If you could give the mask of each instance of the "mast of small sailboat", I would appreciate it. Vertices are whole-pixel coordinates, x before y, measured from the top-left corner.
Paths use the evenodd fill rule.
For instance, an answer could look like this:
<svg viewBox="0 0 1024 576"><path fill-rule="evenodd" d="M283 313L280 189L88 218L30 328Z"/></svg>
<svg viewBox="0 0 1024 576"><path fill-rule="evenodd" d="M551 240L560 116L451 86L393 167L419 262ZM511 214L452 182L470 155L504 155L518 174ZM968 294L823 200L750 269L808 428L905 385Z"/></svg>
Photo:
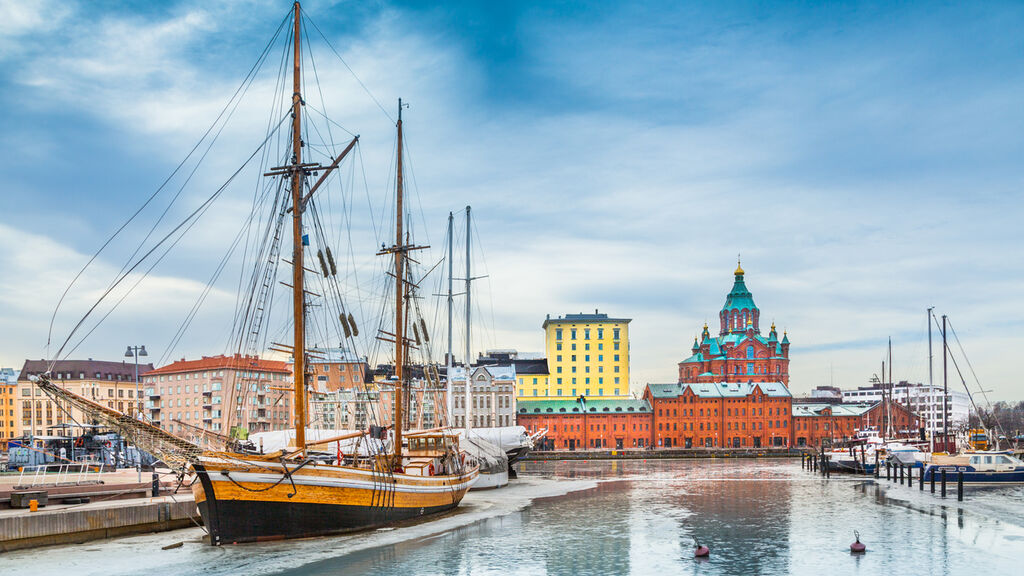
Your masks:
<svg viewBox="0 0 1024 576"><path fill-rule="evenodd" d="M292 288L293 296L294 342L293 354L294 362L294 406L297 449L305 451L306 408L305 391L304 288L304 278L302 208L302 186L303 182L301 124L301 71L300 34L301 11L299 2L294 2L294 33L292 125L292 151L291 181L293 229Z"/></svg>
<svg viewBox="0 0 1024 576"><path fill-rule="evenodd" d="M395 263L395 370L396 380L394 384L394 449L396 466L401 464L401 457L403 422L403 409L402 390L404 381L405 343L405 325L403 305L405 286L405 275L404 271L405 257L403 235L403 157L402 102L399 98L397 129L396 208L396 235L394 255Z"/></svg>
<svg viewBox="0 0 1024 576"><path fill-rule="evenodd" d="M471 363L471 286L472 279L471 272L471 222L470 218L471 208L466 206L466 246L465 311L465 329L466 333L465 342L465 428L467 441L469 439L472 426L473 411L470 367Z"/></svg>
<svg viewBox="0 0 1024 576"><path fill-rule="evenodd" d="M450 211L448 222L448 282L447 301L448 327L448 346L446 362L446 394L449 425L454 426L454 389L452 381L454 360L453 355L453 255L454 251L453 244L454 239L453 230L453 213Z"/></svg>
<svg viewBox="0 0 1024 576"><path fill-rule="evenodd" d="M933 307L927 308L927 316L926 323L928 328L929 372L928 405L929 414L927 427L929 431L929 452L934 454L935 448L934 442L935 434L934 418L935 404L933 398L934 393L933 370L932 331L932 313Z"/></svg>

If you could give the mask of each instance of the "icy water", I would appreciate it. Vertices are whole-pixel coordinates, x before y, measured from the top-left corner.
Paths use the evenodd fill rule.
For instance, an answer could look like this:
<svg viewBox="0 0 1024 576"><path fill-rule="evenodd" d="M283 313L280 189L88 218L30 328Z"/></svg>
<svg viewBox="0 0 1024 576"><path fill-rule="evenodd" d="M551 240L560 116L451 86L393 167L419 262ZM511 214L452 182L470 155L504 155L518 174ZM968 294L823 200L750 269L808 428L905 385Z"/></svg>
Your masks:
<svg viewBox="0 0 1024 576"><path fill-rule="evenodd" d="M472 494L463 513L407 528L335 538L310 539L297 542L215 548L200 544L198 529L115 540L30 554L0 555L0 567L13 559L12 567L37 573L112 574L272 574L312 576L343 574L406 576L421 574L583 575L594 574L799 574L832 576L838 574L962 574L997 569L1018 575L1024 562L1024 488L969 489L964 502L958 503L952 490L948 499L895 483L837 476L825 480L800 469L798 461L752 460L707 460L699 461L621 461L522 463L521 480L513 489ZM855 557L848 552L857 529L869 552ZM710 560L693 558L694 537L712 549ZM160 551L160 545L185 540L181 549Z"/></svg>

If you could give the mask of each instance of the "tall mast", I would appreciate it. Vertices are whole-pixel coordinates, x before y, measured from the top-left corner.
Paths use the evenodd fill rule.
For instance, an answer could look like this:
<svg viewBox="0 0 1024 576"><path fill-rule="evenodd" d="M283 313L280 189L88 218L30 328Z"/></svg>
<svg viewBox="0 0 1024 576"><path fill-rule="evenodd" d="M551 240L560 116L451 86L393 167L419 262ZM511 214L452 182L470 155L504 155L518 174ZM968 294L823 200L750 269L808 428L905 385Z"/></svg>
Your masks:
<svg viewBox="0 0 1024 576"><path fill-rule="evenodd" d="M928 342L929 358L929 386L927 398L929 399L929 421L927 426L929 430L929 440L930 452L934 452L934 402L930 400L934 391L933 384L933 363L932 340L932 328L931 323L933 307L928 307L927 312Z"/></svg>
<svg viewBox="0 0 1024 576"><path fill-rule="evenodd" d="M943 436L944 450L948 452L948 370L947 361L948 353L946 328L947 320L945 313L942 317L943 362Z"/></svg>
<svg viewBox="0 0 1024 576"><path fill-rule="evenodd" d="M395 373L396 379L394 393L395 416L394 423L394 448L396 463L401 464L401 455L403 420L402 390L404 382L405 342L405 324L403 307L405 291L403 224L403 162L402 100L399 99L397 127L396 212L396 235L394 256L395 260Z"/></svg>
<svg viewBox="0 0 1024 576"><path fill-rule="evenodd" d="M892 410L891 406L895 398L895 389L892 374L892 350L891 337L888 338L888 366L889 374L888 372L889 388L889 399L890 401L888 406L889 416L889 436L893 438Z"/></svg>
<svg viewBox="0 0 1024 576"><path fill-rule="evenodd" d="M299 450L305 450L305 429L307 421L305 394L305 366L303 261L302 190L303 182L301 124L301 67L300 37L301 12L299 2L294 2L294 33L292 127L292 161L291 178L293 229L293 247L292 270L294 333L294 400L296 435L296 445Z"/></svg>
<svg viewBox="0 0 1024 576"><path fill-rule="evenodd" d="M471 283L472 279L471 272L471 206L466 206L466 257L465 318L466 327L465 348L465 398L466 408L465 427L467 440L472 426L472 399L470 369L471 361Z"/></svg>
<svg viewBox="0 0 1024 576"><path fill-rule="evenodd" d="M447 392L446 396L449 420L449 424L454 425L454 418L453 413L454 405L452 377L453 363L453 283L453 243L454 239L453 232L453 213L450 211L448 223L448 281L447 302L448 324L448 346L446 360L446 372Z"/></svg>

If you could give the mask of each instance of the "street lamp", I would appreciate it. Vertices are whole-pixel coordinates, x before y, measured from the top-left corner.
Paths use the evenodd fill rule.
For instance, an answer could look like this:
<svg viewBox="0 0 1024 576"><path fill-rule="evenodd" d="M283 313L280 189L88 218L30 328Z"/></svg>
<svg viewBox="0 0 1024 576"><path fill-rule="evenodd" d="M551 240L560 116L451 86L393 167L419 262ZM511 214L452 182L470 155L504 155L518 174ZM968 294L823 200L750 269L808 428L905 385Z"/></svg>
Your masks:
<svg viewBox="0 0 1024 576"><path fill-rule="evenodd" d="M126 350L125 357L130 358L134 357L135 367L135 384L136 386L135 399L136 404L141 401L138 368L138 361L139 357L147 357L148 355L144 345L138 346L133 346L129 345ZM140 420L142 415L142 410L138 408L138 416Z"/></svg>

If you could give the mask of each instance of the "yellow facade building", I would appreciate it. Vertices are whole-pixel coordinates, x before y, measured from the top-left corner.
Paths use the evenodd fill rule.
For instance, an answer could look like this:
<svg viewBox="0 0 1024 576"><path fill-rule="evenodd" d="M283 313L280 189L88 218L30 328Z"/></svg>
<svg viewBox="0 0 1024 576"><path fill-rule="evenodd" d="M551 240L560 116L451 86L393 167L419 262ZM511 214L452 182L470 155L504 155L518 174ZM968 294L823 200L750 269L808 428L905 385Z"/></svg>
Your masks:
<svg viewBox="0 0 1024 576"><path fill-rule="evenodd" d="M595 314L568 314L563 317L553 318L548 316L543 325L545 331L548 374L545 379L538 378L538 382L546 382L544 386L533 384L533 379L520 383L524 393L518 397L522 401L554 397L573 398L581 396L598 399L626 399L630 397L629 362L629 338L628 327L630 319L612 318L595 310Z"/></svg>

